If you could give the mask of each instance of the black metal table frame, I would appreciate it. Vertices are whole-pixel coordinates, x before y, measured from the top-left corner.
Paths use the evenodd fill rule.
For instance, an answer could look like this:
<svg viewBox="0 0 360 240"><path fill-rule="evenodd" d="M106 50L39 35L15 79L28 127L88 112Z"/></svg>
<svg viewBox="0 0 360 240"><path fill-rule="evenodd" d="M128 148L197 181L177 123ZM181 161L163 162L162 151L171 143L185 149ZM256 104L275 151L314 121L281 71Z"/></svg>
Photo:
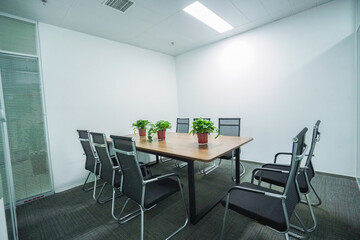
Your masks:
<svg viewBox="0 0 360 240"><path fill-rule="evenodd" d="M170 155L162 154L159 155L166 157L182 161L187 162L188 174L189 201L189 211L190 223L194 225L196 224L208 213L227 195L227 191L224 192L217 196L214 200L209 203L198 212L197 211L196 202L195 179L194 162L197 160L191 160L183 158L175 157ZM240 184L240 147L235 150L235 162L236 184ZM156 154L156 164L160 163L159 162L158 153L150 151L140 150L141 149L137 150L139 151L151 154Z"/></svg>

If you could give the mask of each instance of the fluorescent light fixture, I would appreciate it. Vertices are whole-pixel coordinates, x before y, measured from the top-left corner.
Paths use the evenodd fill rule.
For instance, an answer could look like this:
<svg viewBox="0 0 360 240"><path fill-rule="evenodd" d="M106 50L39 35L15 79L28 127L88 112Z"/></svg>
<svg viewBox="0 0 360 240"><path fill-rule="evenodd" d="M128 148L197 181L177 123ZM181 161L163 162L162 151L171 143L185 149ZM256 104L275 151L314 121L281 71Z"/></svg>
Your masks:
<svg viewBox="0 0 360 240"><path fill-rule="evenodd" d="M182 10L186 12L215 30L221 33L225 32L234 28L232 26L217 15L198 1L197 1Z"/></svg>

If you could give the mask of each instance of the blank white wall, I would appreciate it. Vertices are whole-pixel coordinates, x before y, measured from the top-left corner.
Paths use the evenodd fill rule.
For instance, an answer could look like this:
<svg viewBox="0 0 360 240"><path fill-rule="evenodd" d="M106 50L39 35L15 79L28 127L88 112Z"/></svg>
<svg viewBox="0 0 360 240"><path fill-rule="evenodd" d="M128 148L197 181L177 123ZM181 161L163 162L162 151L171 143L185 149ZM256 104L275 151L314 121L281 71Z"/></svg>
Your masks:
<svg viewBox="0 0 360 240"><path fill-rule="evenodd" d="M322 138L316 149L315 168L319 171L354 176L356 171L356 95L354 27L355 23L355 0L342 0L332 2L239 35L176 57L179 110L180 117L204 116L217 121L218 117L242 117L241 135L254 137L254 141L246 145L242 150L242 158L262 162L271 162L276 151L291 151L291 139L305 126L309 128L307 139L311 139L312 128L318 118L322 121L321 128Z"/></svg>
<svg viewBox="0 0 360 240"><path fill-rule="evenodd" d="M43 76L51 157L54 177L55 191L58 192L80 184L85 180L86 172L83 167L85 159L78 138L76 130L83 129L110 134L125 134L132 133L131 123L139 119L147 119L154 121L162 119L174 122L178 114L177 99L175 62L174 57L116 42L40 23L39 28Z"/></svg>

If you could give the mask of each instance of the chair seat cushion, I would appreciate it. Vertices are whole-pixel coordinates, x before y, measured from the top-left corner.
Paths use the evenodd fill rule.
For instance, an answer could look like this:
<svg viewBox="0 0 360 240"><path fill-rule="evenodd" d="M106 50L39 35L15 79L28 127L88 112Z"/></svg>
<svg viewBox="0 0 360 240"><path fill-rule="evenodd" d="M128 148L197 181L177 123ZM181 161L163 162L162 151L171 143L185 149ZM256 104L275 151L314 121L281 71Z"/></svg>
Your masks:
<svg viewBox="0 0 360 240"><path fill-rule="evenodd" d="M278 186L285 187L287 180L288 173L281 173L265 171L258 171L255 175L255 179L259 180L261 175L262 181L273 184ZM301 171L297 179L299 185L300 191L300 192L304 193L308 193L309 191L309 187L306 181L305 177L305 173ZM264 168L268 168L281 170L290 171L290 166L285 165L273 164L266 164L262 166Z"/></svg>
<svg viewBox="0 0 360 240"><path fill-rule="evenodd" d="M148 208L154 205L170 196L175 193L179 191L180 189L177 181L169 178L166 178L164 179L146 184L146 188L144 205L147 209Z"/></svg>
<svg viewBox="0 0 360 240"><path fill-rule="evenodd" d="M238 213L255 220L262 224L270 227L279 231L283 232L287 230L287 226L282 206L282 201L281 199L268 196L261 194L238 189L231 191L229 202L229 208L234 211L238 212ZM249 183L241 183L240 186L253 189L265 191L273 193L283 194L274 190L273 190ZM221 202L224 207L226 204L226 196Z"/></svg>

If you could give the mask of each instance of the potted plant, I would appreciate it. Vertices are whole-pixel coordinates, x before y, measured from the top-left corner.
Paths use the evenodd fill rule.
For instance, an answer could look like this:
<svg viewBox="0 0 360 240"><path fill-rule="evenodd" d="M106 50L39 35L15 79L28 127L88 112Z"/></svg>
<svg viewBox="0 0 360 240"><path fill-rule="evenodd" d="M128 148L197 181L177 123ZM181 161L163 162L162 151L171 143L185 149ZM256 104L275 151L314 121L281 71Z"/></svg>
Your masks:
<svg viewBox="0 0 360 240"><path fill-rule="evenodd" d="M193 134L193 135L197 134L198 139L198 143L202 145L203 144L207 144L208 142L208 135L211 133L217 133L217 136L215 137L216 139L219 135L219 133L213 122L209 120L204 120L201 118L192 123L192 129L189 134Z"/></svg>
<svg viewBox="0 0 360 240"><path fill-rule="evenodd" d="M147 137L149 142L152 142L153 140L153 135L157 132L156 129L155 125L154 124L150 124L150 128L148 132L148 136Z"/></svg>
<svg viewBox="0 0 360 240"><path fill-rule="evenodd" d="M157 131L158 140L164 140L166 137L166 131L167 129L171 129L172 127L170 122L162 120L161 120L155 123L155 125L156 133Z"/></svg>
<svg viewBox="0 0 360 240"><path fill-rule="evenodd" d="M136 122L131 125L134 127L134 133L136 128L137 130L138 128L139 136L146 136L146 128L148 124L149 124L151 123L147 120L137 120Z"/></svg>

